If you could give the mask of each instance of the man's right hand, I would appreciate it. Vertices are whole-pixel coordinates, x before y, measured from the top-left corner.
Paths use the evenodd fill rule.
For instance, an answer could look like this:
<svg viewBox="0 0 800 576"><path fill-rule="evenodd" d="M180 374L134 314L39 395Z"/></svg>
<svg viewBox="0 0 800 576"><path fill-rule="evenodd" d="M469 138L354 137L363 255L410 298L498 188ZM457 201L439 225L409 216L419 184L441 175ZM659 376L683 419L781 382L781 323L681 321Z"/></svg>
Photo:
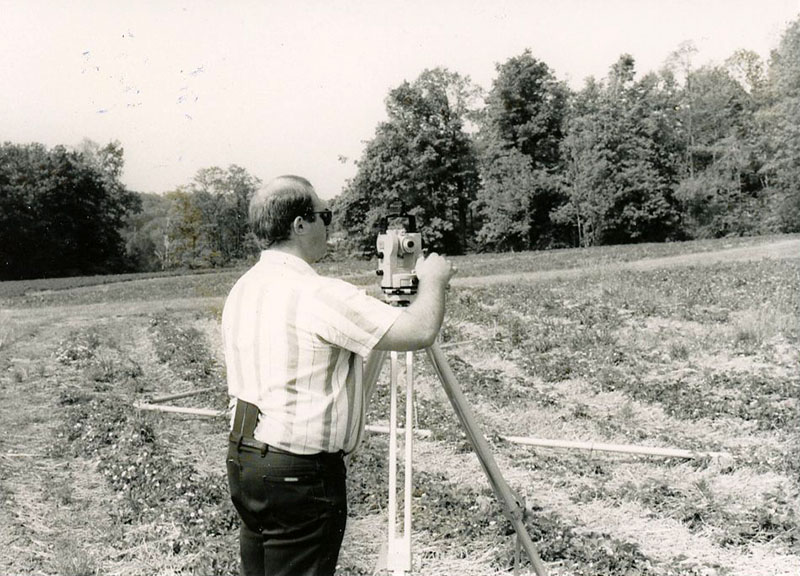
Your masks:
<svg viewBox="0 0 800 576"><path fill-rule="evenodd" d="M457 272L457 268L450 262L443 257L436 253L431 253L426 257L420 256L416 263L415 270L416 274L421 286L428 284L440 285L445 288L450 280Z"/></svg>

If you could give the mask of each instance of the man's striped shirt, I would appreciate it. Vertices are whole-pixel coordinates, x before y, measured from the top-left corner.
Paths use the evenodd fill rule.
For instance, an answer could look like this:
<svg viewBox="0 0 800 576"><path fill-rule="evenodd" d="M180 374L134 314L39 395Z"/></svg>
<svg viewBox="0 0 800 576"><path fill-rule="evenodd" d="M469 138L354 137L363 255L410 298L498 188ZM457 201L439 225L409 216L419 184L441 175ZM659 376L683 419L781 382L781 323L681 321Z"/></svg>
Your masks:
<svg viewBox="0 0 800 576"><path fill-rule="evenodd" d="M254 435L257 440L297 454L344 451L349 452L355 448L363 426L364 394L360 376L360 356L367 356L402 311L367 295L352 285L340 280L320 276L304 260L279 251L267 250L262 253L260 261L237 281L226 300L222 320L229 395L258 405L261 413Z"/></svg>

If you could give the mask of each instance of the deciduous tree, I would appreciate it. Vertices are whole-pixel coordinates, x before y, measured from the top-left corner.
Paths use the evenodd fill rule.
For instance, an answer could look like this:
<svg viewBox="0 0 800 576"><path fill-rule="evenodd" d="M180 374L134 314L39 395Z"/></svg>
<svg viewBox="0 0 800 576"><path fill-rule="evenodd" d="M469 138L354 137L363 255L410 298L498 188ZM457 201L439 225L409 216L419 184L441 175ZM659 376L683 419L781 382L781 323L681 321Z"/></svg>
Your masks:
<svg viewBox="0 0 800 576"><path fill-rule="evenodd" d="M560 82L546 64L535 59L527 49L523 54L497 66L497 76L490 91L477 138L479 149L482 183L474 206L483 224L479 236L487 249L516 248L541 248L561 244L560 232L553 226L550 213L562 203L558 182L558 174L561 168L560 145L563 135L563 123L567 107L568 89ZM522 230L526 231L524 242L519 235ZM521 173L526 164L529 175ZM503 237L503 229L507 230L507 237ZM508 217L518 219L509 222Z"/></svg>
<svg viewBox="0 0 800 576"><path fill-rule="evenodd" d="M386 215L390 204L399 201L416 216L426 245L431 249L453 254L463 252L470 236L469 205L474 198L477 185L477 162L472 143L465 129L477 92L468 79L441 68L425 71L413 82L404 82L390 92L386 102L388 120L377 127L375 137L368 142L356 175L337 200L336 207L339 212L339 228L346 231L351 248L367 253L373 250L380 220Z"/></svg>
<svg viewBox="0 0 800 576"><path fill-rule="evenodd" d="M49 149L40 144L20 145L7 143L0 147L0 279L28 278L116 272L124 270L124 243L120 233L127 213L136 207L136 198L119 184L118 178L122 165L122 149L110 146L119 152L116 173L106 173L83 154L59 146Z"/></svg>
<svg viewBox="0 0 800 576"><path fill-rule="evenodd" d="M768 102L759 113L758 118L763 131L763 146L766 160L761 170L771 197L773 219L778 230L786 232L800 232L800 18L789 26L783 35L777 49L773 51L769 63L767 92Z"/></svg>
<svg viewBox="0 0 800 576"><path fill-rule="evenodd" d="M568 198L566 205L553 212L553 219L574 222L581 245L663 240L675 236L678 220L677 206L671 193L675 182L674 148L668 116L672 107L668 93L671 78L649 75L636 82L633 57L624 54L611 68L606 84L590 80L576 99L567 126L567 134L562 148L567 168L564 173L564 189Z"/></svg>

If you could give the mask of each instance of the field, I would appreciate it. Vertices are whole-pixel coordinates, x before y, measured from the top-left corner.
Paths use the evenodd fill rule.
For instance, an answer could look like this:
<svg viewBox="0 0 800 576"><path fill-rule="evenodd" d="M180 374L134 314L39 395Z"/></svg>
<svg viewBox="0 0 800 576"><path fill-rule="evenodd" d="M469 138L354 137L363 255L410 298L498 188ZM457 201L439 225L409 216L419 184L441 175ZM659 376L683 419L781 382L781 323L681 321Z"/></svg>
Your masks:
<svg viewBox="0 0 800 576"><path fill-rule="evenodd" d="M528 529L551 575L797 576L800 564L800 237L774 237L462 257L451 292L441 343L510 487L526 499ZM162 395L208 388L206 393L172 402L183 406L222 409L227 405L219 337L219 318L225 295L242 270L182 276L158 275L0 283L0 574L106 575L233 574L237 569L236 521L224 478L226 419L135 410L132 404ZM416 378L418 427L431 432L414 443L414 573L422 575L493 575L513 572L514 547L510 529L437 379L420 353ZM351 509L338 574L372 575L386 527L387 436L372 433L352 460L348 482ZM524 446L503 440L507 435L722 452L728 456L686 459ZM373 262L329 262L319 266L322 272L344 276L374 292ZM387 366L369 412L370 424L387 423Z"/></svg>

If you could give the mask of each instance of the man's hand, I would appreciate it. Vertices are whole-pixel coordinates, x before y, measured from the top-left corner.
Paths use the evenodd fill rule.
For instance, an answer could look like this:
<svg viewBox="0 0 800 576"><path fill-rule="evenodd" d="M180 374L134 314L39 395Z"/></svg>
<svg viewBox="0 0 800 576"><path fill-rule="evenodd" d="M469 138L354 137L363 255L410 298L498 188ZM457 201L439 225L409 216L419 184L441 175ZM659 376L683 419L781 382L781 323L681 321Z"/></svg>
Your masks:
<svg viewBox="0 0 800 576"><path fill-rule="evenodd" d="M440 285L446 288L451 278L457 273L457 268L450 262L436 253L431 253L426 257L420 256L416 263L415 269L417 277L421 285L426 284Z"/></svg>

